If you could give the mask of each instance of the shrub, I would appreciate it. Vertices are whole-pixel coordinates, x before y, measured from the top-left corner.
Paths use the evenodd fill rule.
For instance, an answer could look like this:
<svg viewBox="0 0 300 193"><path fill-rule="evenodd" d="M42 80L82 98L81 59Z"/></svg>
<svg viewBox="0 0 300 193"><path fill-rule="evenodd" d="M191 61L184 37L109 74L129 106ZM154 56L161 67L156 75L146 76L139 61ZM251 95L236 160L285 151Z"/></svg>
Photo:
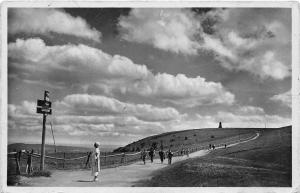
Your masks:
<svg viewBox="0 0 300 193"><path fill-rule="evenodd" d="M16 175L8 175L7 178L7 185L14 185L18 184L20 180L20 176Z"/></svg>
<svg viewBox="0 0 300 193"><path fill-rule="evenodd" d="M211 138L214 138L214 135L212 135Z"/></svg>
<svg viewBox="0 0 300 193"><path fill-rule="evenodd" d="M51 172L49 171L35 171L29 176L32 177L38 177L42 176L47 177L51 177Z"/></svg>
<svg viewBox="0 0 300 193"><path fill-rule="evenodd" d="M189 139L187 138L189 137L185 137L185 140Z"/></svg>

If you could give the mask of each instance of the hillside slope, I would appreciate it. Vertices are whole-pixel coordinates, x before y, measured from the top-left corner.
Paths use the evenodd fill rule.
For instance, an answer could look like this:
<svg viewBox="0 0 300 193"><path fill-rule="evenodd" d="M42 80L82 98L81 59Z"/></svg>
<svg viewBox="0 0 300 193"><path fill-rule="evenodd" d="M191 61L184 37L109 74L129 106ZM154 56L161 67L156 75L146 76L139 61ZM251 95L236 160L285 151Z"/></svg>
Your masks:
<svg viewBox="0 0 300 193"><path fill-rule="evenodd" d="M151 180L138 182L136 186L176 186L199 187L205 186L208 187L218 187L223 186L228 187L247 187L251 186L276 187L287 187L291 186L292 163L291 132L291 127L284 127L286 128L270 129L260 129L261 136L256 140L233 147L216 150L203 157L191 159L178 163L154 173Z"/></svg>
<svg viewBox="0 0 300 193"><path fill-rule="evenodd" d="M189 147L203 145L207 146L210 144L219 144L225 142L225 140L243 138L249 137L249 136L254 134L257 128L208 128L206 129L197 129L178 131L170 132L148 137L119 148L113 151L116 152L130 152L139 151L143 149L148 149L153 146L155 148L159 150L161 146L165 149L169 149L173 150L178 149L182 147Z"/></svg>

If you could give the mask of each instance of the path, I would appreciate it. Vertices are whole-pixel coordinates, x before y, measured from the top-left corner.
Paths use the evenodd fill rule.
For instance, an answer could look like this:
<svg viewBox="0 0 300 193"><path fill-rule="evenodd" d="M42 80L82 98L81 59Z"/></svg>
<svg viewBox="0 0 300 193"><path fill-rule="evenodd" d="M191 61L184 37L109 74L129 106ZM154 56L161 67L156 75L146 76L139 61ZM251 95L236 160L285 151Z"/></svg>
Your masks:
<svg viewBox="0 0 300 193"><path fill-rule="evenodd" d="M49 178L45 177L33 178L22 178L21 182L30 186L53 187L57 186L68 187L129 187L133 185L136 181L151 179L151 175L153 171L158 170L167 166L168 166L165 159L165 163L161 164L159 159L154 159L154 161L152 164L148 159L145 166L141 161L128 165L112 168L101 170L98 182L92 182L91 180L93 177L90 170L73 170L64 171L56 170L52 171L52 176ZM190 158L203 156L209 153L211 150L201 150L190 154L189 157L185 156L173 157L173 163L184 160ZM226 146L229 147L254 140L259 137L259 133L256 133L256 136L248 140ZM218 147L215 149L224 148L222 147Z"/></svg>

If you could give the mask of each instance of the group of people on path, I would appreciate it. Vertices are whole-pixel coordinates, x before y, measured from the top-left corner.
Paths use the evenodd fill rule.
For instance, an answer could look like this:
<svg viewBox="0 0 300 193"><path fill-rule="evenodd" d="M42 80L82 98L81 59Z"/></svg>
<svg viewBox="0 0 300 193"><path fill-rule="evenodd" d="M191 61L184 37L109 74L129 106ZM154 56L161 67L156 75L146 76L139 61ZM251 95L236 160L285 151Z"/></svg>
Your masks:
<svg viewBox="0 0 300 193"><path fill-rule="evenodd" d="M167 156L168 159L168 164L171 164L172 162L173 153L170 149L166 152L165 152L161 149L158 154L159 154L160 160L162 164ZM153 160L155 156L155 150L154 148L150 148L150 149L148 153L151 163L153 163ZM145 149L141 152L141 158L144 164L146 164L146 161L147 153Z"/></svg>

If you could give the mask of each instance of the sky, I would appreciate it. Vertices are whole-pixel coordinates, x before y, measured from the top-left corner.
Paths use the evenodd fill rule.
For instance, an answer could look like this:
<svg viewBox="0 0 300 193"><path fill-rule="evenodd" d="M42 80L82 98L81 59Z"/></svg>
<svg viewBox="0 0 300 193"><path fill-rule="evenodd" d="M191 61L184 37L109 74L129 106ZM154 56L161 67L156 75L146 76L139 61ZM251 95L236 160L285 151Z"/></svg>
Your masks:
<svg viewBox="0 0 300 193"><path fill-rule="evenodd" d="M47 116L46 143L53 144L50 125L52 123L56 144L90 146L97 140L104 145L125 145L148 136L171 131L200 128L216 128L221 121L224 127L278 127L291 125L291 9L287 8L126 8L70 8L66 9L46 8L9 8L8 16L8 143L22 142L27 143L41 143L42 115L36 113L36 101L43 98L44 90L49 90L52 103L52 115Z"/></svg>

